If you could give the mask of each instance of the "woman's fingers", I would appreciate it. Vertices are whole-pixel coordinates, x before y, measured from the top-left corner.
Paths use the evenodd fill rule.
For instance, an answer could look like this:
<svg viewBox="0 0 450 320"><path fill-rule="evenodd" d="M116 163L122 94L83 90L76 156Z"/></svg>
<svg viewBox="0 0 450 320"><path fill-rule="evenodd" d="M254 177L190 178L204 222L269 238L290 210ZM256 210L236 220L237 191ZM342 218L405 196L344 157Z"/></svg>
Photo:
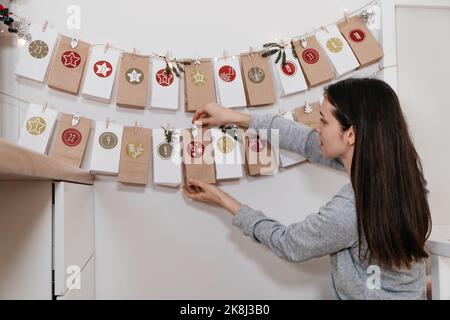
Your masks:
<svg viewBox="0 0 450 320"><path fill-rule="evenodd" d="M194 122L202 117L203 117L208 114L205 108L206 107L202 107L197 110L196 111L194 114L192 119L192 123L194 123Z"/></svg>

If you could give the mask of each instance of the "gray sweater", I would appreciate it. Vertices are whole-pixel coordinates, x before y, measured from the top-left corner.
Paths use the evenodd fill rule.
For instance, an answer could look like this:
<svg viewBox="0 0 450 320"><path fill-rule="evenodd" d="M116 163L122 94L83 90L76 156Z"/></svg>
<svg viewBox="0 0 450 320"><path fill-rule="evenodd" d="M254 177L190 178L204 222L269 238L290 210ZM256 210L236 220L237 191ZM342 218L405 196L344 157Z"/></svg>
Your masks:
<svg viewBox="0 0 450 320"><path fill-rule="evenodd" d="M309 215L303 221L286 226L243 203L233 219L233 224L243 230L244 234L250 237L256 242L265 244L271 251L281 258L291 262L300 262L319 257L329 255L331 260L331 279L333 295L338 299L426 299L425 282L425 266L423 262L413 264L410 269L403 269L389 270L377 267L373 261L371 266L364 260L359 258L357 225L354 192L349 182L327 203L316 212ZM299 153L312 162L322 164L340 170L344 169L342 164L339 160L325 158L320 155L320 144L318 134L310 128L274 114L252 114L250 128L257 129L279 129L279 137L280 147Z"/></svg>

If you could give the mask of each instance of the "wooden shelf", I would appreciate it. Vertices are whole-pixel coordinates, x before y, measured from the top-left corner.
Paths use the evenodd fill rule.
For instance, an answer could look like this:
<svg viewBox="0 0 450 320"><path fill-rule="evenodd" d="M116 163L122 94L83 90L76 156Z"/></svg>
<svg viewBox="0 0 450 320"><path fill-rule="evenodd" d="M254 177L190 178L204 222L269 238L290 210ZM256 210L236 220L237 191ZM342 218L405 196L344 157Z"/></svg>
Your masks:
<svg viewBox="0 0 450 320"><path fill-rule="evenodd" d="M57 159L44 155L32 151L14 144L9 143L0 138L0 180L4 181L23 180L48 180L63 181L87 184L93 184L94 179L94 175L86 171L69 165Z"/></svg>

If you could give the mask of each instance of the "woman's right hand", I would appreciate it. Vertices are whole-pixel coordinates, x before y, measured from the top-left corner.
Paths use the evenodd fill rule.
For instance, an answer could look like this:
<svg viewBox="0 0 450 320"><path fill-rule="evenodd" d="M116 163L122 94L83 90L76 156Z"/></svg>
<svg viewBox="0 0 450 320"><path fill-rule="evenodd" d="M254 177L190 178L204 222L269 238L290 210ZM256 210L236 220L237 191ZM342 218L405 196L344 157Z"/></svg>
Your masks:
<svg viewBox="0 0 450 320"><path fill-rule="evenodd" d="M201 124L203 126L216 127L231 123L235 123L242 127L248 127L250 122L250 115L246 114L227 108L218 105L214 103L210 103L198 109L193 116L192 121L193 124Z"/></svg>

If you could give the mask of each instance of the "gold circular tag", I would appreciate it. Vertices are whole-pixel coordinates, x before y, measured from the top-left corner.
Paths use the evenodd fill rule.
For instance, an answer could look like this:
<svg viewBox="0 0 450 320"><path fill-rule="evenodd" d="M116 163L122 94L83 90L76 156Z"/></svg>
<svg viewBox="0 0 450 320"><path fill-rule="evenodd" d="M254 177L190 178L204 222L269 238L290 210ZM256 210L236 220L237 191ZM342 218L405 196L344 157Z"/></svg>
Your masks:
<svg viewBox="0 0 450 320"><path fill-rule="evenodd" d="M35 116L27 120L26 125L27 132L31 134L32 135L39 135L41 134L45 131L46 127L46 122L44 118Z"/></svg>
<svg viewBox="0 0 450 320"><path fill-rule="evenodd" d="M234 149L235 144L234 143L233 139L230 138L226 136L223 136L219 138L217 142L217 146L218 148L221 152L226 154L232 152Z"/></svg>
<svg viewBox="0 0 450 320"><path fill-rule="evenodd" d="M328 48L331 52L338 53L343 50L343 42L338 38L334 37L330 39L326 42L327 49Z"/></svg>
<svg viewBox="0 0 450 320"><path fill-rule="evenodd" d="M41 59L47 56L47 55L49 51L48 45L43 41L41 40L35 40L30 43L28 48L29 50L29 54L33 57L37 59Z"/></svg>
<svg viewBox="0 0 450 320"><path fill-rule="evenodd" d="M164 142L159 144L157 149L158 153L159 156L164 160L170 159L172 157L173 149L173 145L167 142Z"/></svg>
<svg viewBox="0 0 450 320"><path fill-rule="evenodd" d="M112 149L116 146L118 142L118 138L117 137L114 133L110 132L105 132L101 134L99 138L99 144L105 149Z"/></svg>

